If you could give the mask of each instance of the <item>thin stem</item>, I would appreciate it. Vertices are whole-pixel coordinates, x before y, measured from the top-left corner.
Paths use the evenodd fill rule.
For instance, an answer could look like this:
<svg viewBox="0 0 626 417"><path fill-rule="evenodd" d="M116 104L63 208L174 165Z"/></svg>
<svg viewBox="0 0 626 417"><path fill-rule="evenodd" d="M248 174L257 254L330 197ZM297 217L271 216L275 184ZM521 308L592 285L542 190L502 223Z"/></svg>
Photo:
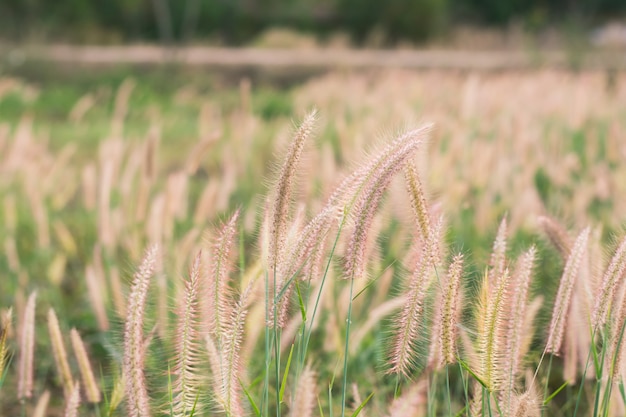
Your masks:
<svg viewBox="0 0 626 417"><path fill-rule="evenodd" d="M587 371L589 367L589 363L593 352L593 345L589 350L582 376L579 389L577 395L574 411L572 417L576 417L580 402L584 386L584 382L586 378ZM591 343L595 343L595 336L596 332L595 328L592 332Z"/></svg>
<svg viewBox="0 0 626 417"><path fill-rule="evenodd" d="M320 302L323 289L330 267L333 255L336 249L341 232L342 229L345 223L345 214L341 220L336 237L335 238L331 252L327 263L325 269L317 296L310 322L309 331L305 332L304 355L306 355L312 331L312 327L315 319Z"/></svg>
<svg viewBox="0 0 626 417"><path fill-rule="evenodd" d="M341 417L345 417L345 413L346 403L345 403L347 387L347 372L348 364L349 344L349 340L351 323L353 290L354 286L354 276L352 276L350 280L350 286L349 301L347 318L345 338L344 362L343 371L342 403L341 407Z"/></svg>
<svg viewBox="0 0 626 417"><path fill-rule="evenodd" d="M450 385L449 370L449 366L447 365L445 366L446 372L446 379L447 395L448 411L448 415L452 415L451 404L451 398Z"/></svg>
<svg viewBox="0 0 626 417"><path fill-rule="evenodd" d="M269 377L271 360L270 359L270 333L269 328L266 324L265 329L265 365L264 384L262 404L263 412L263 416L269 416ZM265 274L265 298L266 302L265 315L265 324L269 319L269 280L267 272Z"/></svg>
<svg viewBox="0 0 626 417"><path fill-rule="evenodd" d="M544 387L544 393L543 398L547 398L548 392L549 383L551 371L552 364L554 355L550 355L550 359L549 360L547 373L546 380ZM543 416L543 407L541 410L541 416Z"/></svg>

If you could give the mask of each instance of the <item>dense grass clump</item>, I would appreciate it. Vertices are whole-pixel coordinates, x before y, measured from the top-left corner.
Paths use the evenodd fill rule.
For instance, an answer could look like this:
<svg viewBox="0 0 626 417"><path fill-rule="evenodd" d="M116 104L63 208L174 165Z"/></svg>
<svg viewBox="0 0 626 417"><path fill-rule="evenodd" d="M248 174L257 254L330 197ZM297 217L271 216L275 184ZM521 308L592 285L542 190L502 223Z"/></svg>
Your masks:
<svg viewBox="0 0 626 417"><path fill-rule="evenodd" d="M199 111L188 140L172 144L168 113L152 107L148 124L132 110L134 82L126 81L112 99L110 115L101 108L105 96L79 99L62 128L88 131L91 118L108 121L108 134L95 143L63 142L36 117L8 118L0 129L0 210L4 252L0 264L0 409L2 415L151 415L298 416L327 415L450 416L623 415L624 406L624 355L626 244L619 227L624 168L620 163L619 122L611 118L624 110L621 91L598 93L596 74L494 75L488 78L399 73L374 75L376 84L363 75L329 75L292 90L297 111L317 101L319 110L306 112L294 129L280 115L264 121L249 104L256 98L246 82L239 92L240 105L223 108L190 86L176 96ZM400 124L397 114L429 116L435 123L417 122L363 153L357 150L370 139L373 125ZM19 80L6 80L6 91L37 101L30 85ZM585 96L574 114L559 107L572 89ZM572 131L599 138L602 144L567 139ZM520 95L516 104L501 94L504 90ZM464 91L458 106L450 91ZM438 84L439 96L424 87ZM535 105L520 111L519 101ZM273 174L267 160L278 160ZM561 96L542 89L550 84Z"/></svg>

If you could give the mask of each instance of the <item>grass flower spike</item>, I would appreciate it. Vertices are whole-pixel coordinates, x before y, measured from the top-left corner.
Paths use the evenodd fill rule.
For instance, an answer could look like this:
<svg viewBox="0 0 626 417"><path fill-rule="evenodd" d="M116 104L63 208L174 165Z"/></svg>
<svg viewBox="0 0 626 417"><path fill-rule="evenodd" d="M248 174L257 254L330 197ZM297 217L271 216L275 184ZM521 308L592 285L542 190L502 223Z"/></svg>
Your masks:
<svg viewBox="0 0 626 417"><path fill-rule="evenodd" d="M126 393L128 416L133 417L150 417L150 404L145 380L144 369L145 352L144 345L144 320L146 299L151 277L153 276L156 264L157 248L152 246L147 252L138 270L135 274L128 302L124 339L124 366L123 370L126 380Z"/></svg>

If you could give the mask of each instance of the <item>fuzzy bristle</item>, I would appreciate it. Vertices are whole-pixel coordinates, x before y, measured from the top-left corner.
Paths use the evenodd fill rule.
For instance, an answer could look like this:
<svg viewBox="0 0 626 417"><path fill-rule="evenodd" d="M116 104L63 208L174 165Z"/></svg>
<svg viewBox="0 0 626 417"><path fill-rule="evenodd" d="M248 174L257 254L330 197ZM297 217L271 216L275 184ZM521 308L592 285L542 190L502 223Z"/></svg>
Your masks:
<svg viewBox="0 0 626 417"><path fill-rule="evenodd" d="M592 313L592 327L596 330L606 324L608 313L611 306L615 303L616 291L626 275L626 238L624 238L616 250L603 276L601 285L595 297L595 302Z"/></svg>
<svg viewBox="0 0 626 417"><path fill-rule="evenodd" d="M276 186L273 204L271 210L271 219L269 233L269 258L268 265L273 272L281 263L284 258L285 241L293 185L305 143L308 138L313 132L316 120L316 111L312 111L304 119L296 132L289 148L281 169Z"/></svg>
<svg viewBox="0 0 626 417"><path fill-rule="evenodd" d="M201 254L199 253L194 260L188 279L185 283L184 297L179 309L178 323L176 333L176 355L174 359L175 366L172 373L175 377L173 384L173 401L172 408L176 417L186 417L192 410L199 411L197 399L200 389L201 378L197 368L200 360L199 355L200 349L198 324L198 298Z"/></svg>
<svg viewBox="0 0 626 417"><path fill-rule="evenodd" d="M290 415L294 417L312 417L317 403L317 387L316 374L312 369L310 365L307 365L301 373L296 386L292 404L293 406Z"/></svg>
<svg viewBox="0 0 626 417"><path fill-rule="evenodd" d="M124 372L126 380L127 411L130 417L150 417L150 406L144 372L145 349L144 338L144 319L147 294L150 282L156 268L157 247L152 247L147 252L138 270L135 274L128 301L127 314L124 337Z"/></svg>
<svg viewBox="0 0 626 417"><path fill-rule="evenodd" d="M392 344L390 358L390 366L389 373L400 374L404 376L408 376L416 361L416 345L419 339L420 329L423 322L424 311L427 292L430 281L430 269L427 264L423 262L416 268L408 282L408 290L407 301L399 315L396 327L392 340Z"/></svg>
<svg viewBox="0 0 626 417"><path fill-rule="evenodd" d="M558 355L560 352L568 314L570 307L570 301L572 297L572 293L578 274L580 265L583 257L586 253L590 229L586 227L579 235L575 242L570 255L565 266L558 290L550 324L547 344L546 345L546 352Z"/></svg>

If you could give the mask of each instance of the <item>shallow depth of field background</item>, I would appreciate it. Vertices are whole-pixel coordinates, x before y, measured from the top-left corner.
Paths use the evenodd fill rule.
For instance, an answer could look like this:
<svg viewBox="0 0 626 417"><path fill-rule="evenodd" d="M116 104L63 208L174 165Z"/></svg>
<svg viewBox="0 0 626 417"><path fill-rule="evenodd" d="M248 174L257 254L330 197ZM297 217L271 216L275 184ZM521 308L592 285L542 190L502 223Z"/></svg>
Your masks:
<svg viewBox="0 0 626 417"><path fill-rule="evenodd" d="M406 127L434 121L434 133L415 161L435 212L446 215L446 240L452 251L465 253L467 300L471 300L489 256L497 226L505 215L510 225L510 252L514 257L533 243L540 249L532 291L545 297L529 362L532 369L541 354L551 307L563 266L558 254L542 235L537 218L542 215L554 216L575 234L589 224L599 240L612 250L626 220L626 73L622 64L626 27L615 18L626 12L622 2L519 2L439 0L354 3L350 1L167 2L23 2L0 0L0 252L0 310L12 306L18 318L32 289L38 289L35 398L46 388L59 392L45 324L47 308L54 307L65 330L75 327L81 332L103 390L110 390L119 357L124 300L116 299L118 288L124 293L147 244L158 241L164 255L151 306L159 324L172 323L175 317L157 306L173 301L197 248L204 246L208 235L237 208L242 209L238 265L242 273L258 267L245 253L256 253L265 198L295 125L310 109L318 109L319 121L299 175L294 211L315 214L338 183L370 151ZM186 66L178 62L108 65L47 61L36 56L49 45L123 45L162 44L175 49L191 46L252 47L260 50L339 50L369 49L519 52L532 64L518 68L477 70L472 61L455 64L453 69L342 67L322 63L314 68L249 66ZM414 230L402 178L394 182L374 223L375 243L367 268L374 284L358 283L363 294L353 307L354 335L348 377L362 394L377 392L363 414L383 415L396 380L384 374L388 323L381 319L364 335L358 329L376 308L396 294ZM323 302L323 337L312 342L311 354L324 391L343 352L342 329L346 306L329 298ZM574 388L567 388L548 405L547 415L570 415ZM21 407L10 384L1 388L0 415L14 415ZM154 356L146 365L161 377L168 369ZM50 415L62 415L63 402L60 394L50 402ZM563 54L558 66L540 58L551 51ZM102 295L103 315L92 298L91 285ZM157 399L167 395L158 381L151 381ZM343 283L337 280L328 294L342 294ZM554 359L553 378L560 378L559 358ZM255 345L243 345L244 355L254 355ZM340 276L340 267L331 269L331 277Z"/></svg>

